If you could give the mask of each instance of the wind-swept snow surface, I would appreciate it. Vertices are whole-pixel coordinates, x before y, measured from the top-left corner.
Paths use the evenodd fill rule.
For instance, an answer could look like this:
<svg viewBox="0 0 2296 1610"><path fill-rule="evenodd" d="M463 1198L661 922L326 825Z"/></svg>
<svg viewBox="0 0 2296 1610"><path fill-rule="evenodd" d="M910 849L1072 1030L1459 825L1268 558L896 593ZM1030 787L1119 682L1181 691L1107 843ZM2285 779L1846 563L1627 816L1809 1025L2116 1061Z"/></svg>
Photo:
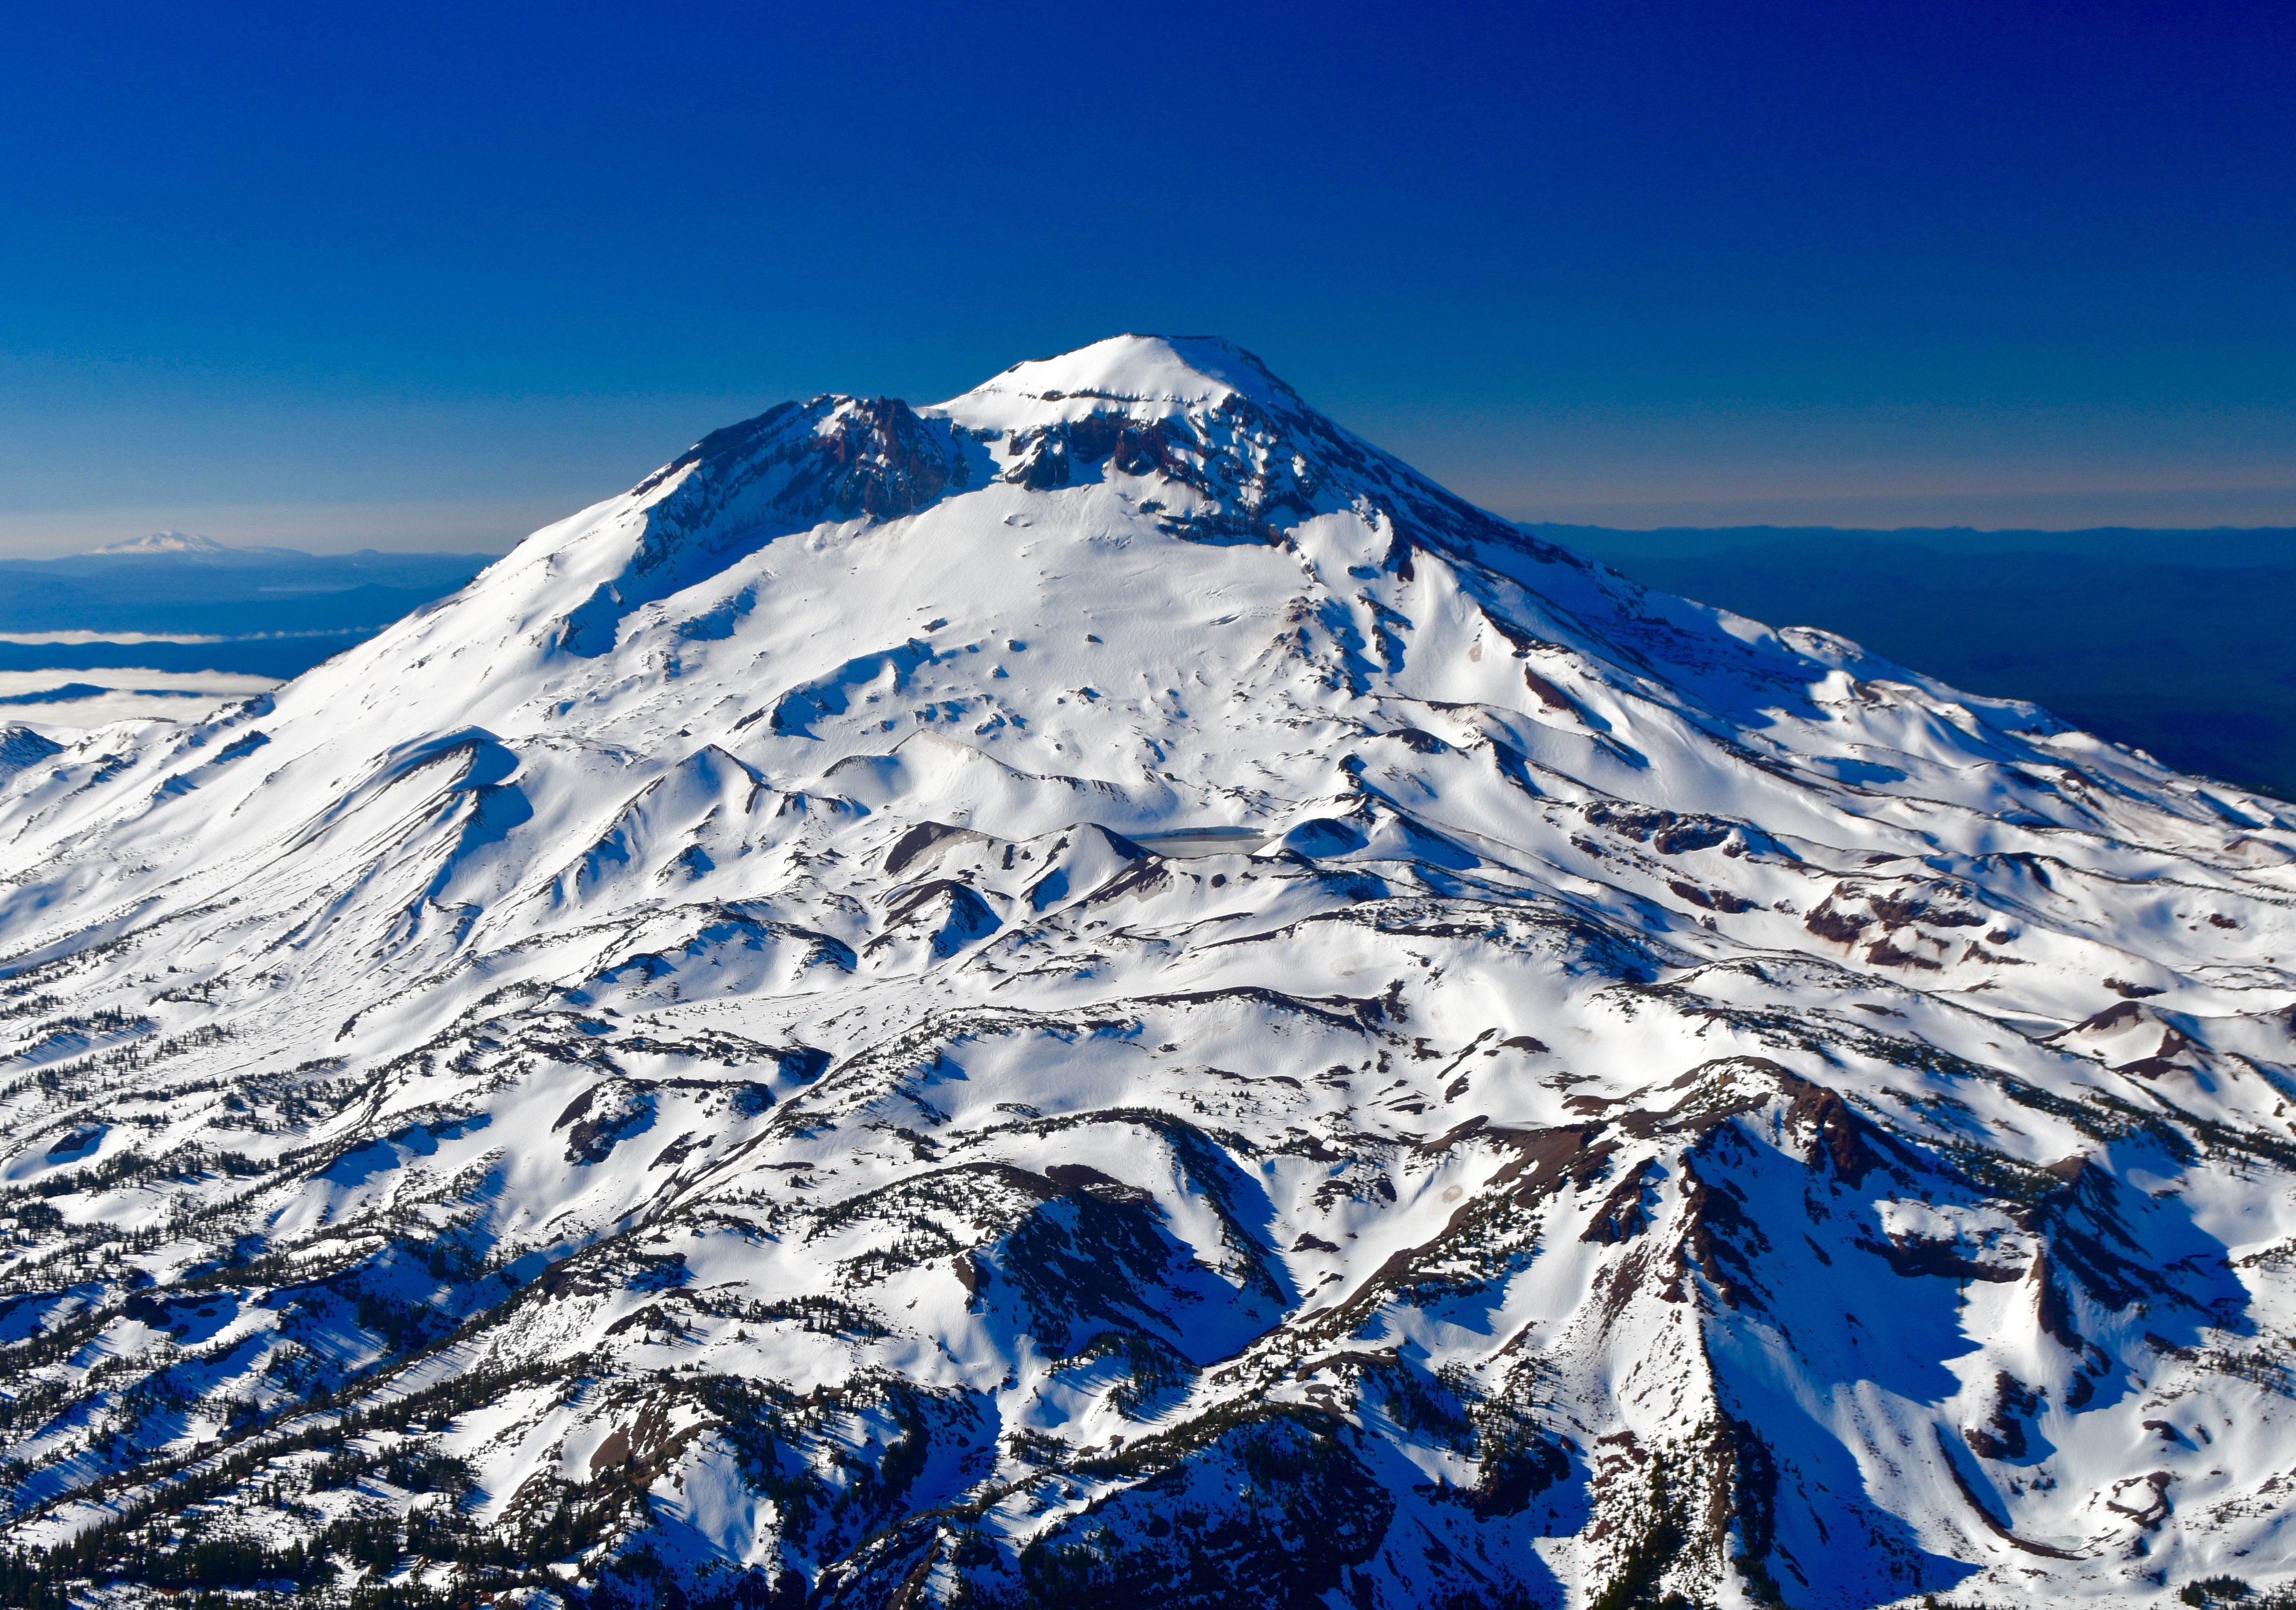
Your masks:
<svg viewBox="0 0 2296 1610"><path fill-rule="evenodd" d="M538 532L454 599L217 721L0 738L0 1032L5 1032L7 1490L15 1545L130 1599L160 1586L324 1582L689 1606L1576 1605L1620 1580L1710 1603L1866 1607L1928 1592L2131 1604L2220 1572L2277 1584L2294 1572L2296 826L2289 807L2172 773L2021 705L1968 697L1820 633L1771 628L1644 590L1481 513L1318 416L1245 352L1220 342L1127 337L1011 371L939 407L826 396L718 432L631 491Z"/></svg>

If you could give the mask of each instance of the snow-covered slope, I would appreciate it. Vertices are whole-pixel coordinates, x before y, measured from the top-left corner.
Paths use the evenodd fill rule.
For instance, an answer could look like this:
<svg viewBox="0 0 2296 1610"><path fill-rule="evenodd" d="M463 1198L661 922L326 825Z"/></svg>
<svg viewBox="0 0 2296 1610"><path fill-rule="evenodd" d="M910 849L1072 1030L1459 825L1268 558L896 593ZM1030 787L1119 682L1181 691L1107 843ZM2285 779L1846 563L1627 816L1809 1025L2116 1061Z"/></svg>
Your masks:
<svg viewBox="0 0 2296 1610"><path fill-rule="evenodd" d="M13 1541L94 1582L313 1581L332 1566L434 1589L693 1605L1578 1605L1597 1594L1863 1607L1927 1592L2139 1603L2197 1575L2289 1579L2296 1316L2296 814L1860 653L1652 593L1484 515L1327 421L1226 343L1126 337L1011 371L939 407L826 396L718 432L631 491L537 533L457 596L218 721L0 743L0 1031L6 1033L4 1380Z"/></svg>

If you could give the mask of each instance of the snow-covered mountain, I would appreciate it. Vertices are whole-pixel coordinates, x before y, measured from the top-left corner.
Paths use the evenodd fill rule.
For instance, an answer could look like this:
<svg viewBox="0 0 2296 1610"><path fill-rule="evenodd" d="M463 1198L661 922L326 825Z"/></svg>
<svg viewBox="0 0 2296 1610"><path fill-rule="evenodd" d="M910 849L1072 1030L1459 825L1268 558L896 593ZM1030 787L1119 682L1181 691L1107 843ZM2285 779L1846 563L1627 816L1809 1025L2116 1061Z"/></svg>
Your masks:
<svg viewBox="0 0 2296 1610"><path fill-rule="evenodd" d="M5 1472L19 1565L130 1601L162 1586L396 1581L401 1596L760 1606L1128 1606L1877 1605L1919 1595L2141 1604L2202 1576L2288 1581L2296 1449L2296 810L2167 770L2020 704L1969 697L1838 640L1659 596L1478 511L1319 416L1250 356L1224 342L1127 337L1013 369L939 407L824 396L718 432L630 491L537 533L456 596L219 720L0 741L0 1026L6 1053Z"/></svg>
<svg viewBox="0 0 2296 1610"><path fill-rule="evenodd" d="M221 554L234 551L211 538L202 536L170 530L119 541L90 551L99 555Z"/></svg>

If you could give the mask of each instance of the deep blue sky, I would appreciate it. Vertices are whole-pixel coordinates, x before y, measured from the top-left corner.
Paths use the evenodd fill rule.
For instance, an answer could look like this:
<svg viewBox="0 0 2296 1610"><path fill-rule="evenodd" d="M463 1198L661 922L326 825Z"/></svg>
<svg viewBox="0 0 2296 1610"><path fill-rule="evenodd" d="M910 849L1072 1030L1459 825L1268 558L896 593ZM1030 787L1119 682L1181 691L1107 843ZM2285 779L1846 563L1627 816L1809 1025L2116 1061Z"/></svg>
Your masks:
<svg viewBox="0 0 2296 1610"><path fill-rule="evenodd" d="M1576 5L865 5L9 7L1 24L0 552L51 551L170 524L238 541L485 546L627 482L702 431L784 396L835 389L938 399L1005 366L1126 329L1220 333L1244 342L1331 413L1509 515L1615 523L2296 524L2296 10L2280 4Z"/></svg>

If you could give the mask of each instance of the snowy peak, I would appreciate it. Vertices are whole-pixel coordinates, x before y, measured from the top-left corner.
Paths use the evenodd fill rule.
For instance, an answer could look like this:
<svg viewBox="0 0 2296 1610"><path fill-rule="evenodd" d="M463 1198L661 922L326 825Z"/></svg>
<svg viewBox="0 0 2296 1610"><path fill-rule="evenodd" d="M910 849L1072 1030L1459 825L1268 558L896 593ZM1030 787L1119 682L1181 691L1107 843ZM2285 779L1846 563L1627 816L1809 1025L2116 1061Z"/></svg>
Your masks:
<svg viewBox="0 0 2296 1610"><path fill-rule="evenodd" d="M920 519L949 499L1008 487L1037 495L1098 488L1122 515L1191 543L1291 545L1294 530L1323 515L1341 516L1365 531L1376 563L1407 577L1413 551L1504 550L1518 563L1587 568L1471 506L1325 419L1243 349L1214 339L1122 336L1061 357L1021 365L951 401L919 410L898 399L829 395L787 404L710 435L620 497L531 538L484 587L501 603L524 594L521 614L547 620L540 640L584 658L605 653L636 610L718 576L777 539L831 525L861 529ZM996 519L962 522L980 563L1000 563L1019 513L1000 506Z"/></svg>
<svg viewBox="0 0 2296 1610"><path fill-rule="evenodd" d="M125 540L91 550L92 554L108 555L197 554L221 554L234 551L207 537L170 530Z"/></svg>
<svg viewBox="0 0 2296 1610"><path fill-rule="evenodd" d="M1164 514L1166 529L1198 540L1276 540L1292 521L1349 509L1414 529L1399 534L1392 562L1400 563L1413 541L1439 547L1500 538L1499 524L1316 413L1252 353L1218 338L1124 335L1053 358L1022 364L935 409L991 445L1003 480L1043 491L1103 477Z"/></svg>
<svg viewBox="0 0 2296 1610"><path fill-rule="evenodd" d="M947 491L968 485L968 454L951 424L977 440L1006 435L1040 444L1052 428L1095 419L1108 422L1105 430L1080 431L1079 460L1098 463L1119 448L1120 420L1147 424L1216 414L1233 398L1306 413L1298 397L1250 353L1218 339L1124 335L1058 357L1019 365L958 398L921 411L898 399L824 395L802 404L787 402L750 421L713 433L634 489L638 498L687 477L711 489L697 499L714 518L736 506L742 517L794 525L859 518L878 522L914 514ZM1014 451L1004 453L1004 478L1040 488L1047 484L1037 457ZM666 521L691 530L701 522L693 508L664 510Z"/></svg>
<svg viewBox="0 0 2296 1610"><path fill-rule="evenodd" d="M1296 394L1252 354L1219 338L1124 334L1049 358L1022 362L935 410L984 423L1000 406L1027 410L1033 423L1043 423L1046 405L1083 404L1084 407L1062 409L1061 416L1074 417L1099 405L1116 403L1137 417L1160 417L1200 407L1215 407L1234 395L1261 403L1301 406Z"/></svg>

